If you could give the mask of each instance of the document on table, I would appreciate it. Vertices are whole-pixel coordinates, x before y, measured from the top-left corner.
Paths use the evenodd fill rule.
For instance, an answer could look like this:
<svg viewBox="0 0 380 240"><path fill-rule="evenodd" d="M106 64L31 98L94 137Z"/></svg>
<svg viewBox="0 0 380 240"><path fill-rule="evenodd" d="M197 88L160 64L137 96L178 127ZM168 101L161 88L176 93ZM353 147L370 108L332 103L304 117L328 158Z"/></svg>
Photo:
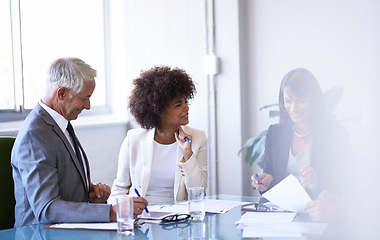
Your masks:
<svg viewBox="0 0 380 240"><path fill-rule="evenodd" d="M289 223L260 223L262 224L257 223L243 228L242 238L246 238L269 237L292 237L293 240L296 236L301 239L306 239L301 236L309 235L313 236L320 235L323 233L328 225L327 223L303 222L291 222Z"/></svg>
<svg viewBox="0 0 380 240"><path fill-rule="evenodd" d="M117 223L115 222L111 222L113 223L68 223L54 224L50 224L43 227L43 228L54 229L63 229L90 230L117 230Z"/></svg>
<svg viewBox="0 0 380 240"><path fill-rule="evenodd" d="M310 197L306 191L301 184L294 175L291 174L288 176L272 188L266 192L262 196L264 197L272 203L284 209L292 211L299 212L304 211L303 209L306 203L312 201Z"/></svg>
<svg viewBox="0 0 380 240"><path fill-rule="evenodd" d="M265 223L288 223L293 221L296 214L295 212L246 212L246 213L242 215L240 219L235 223L240 227L248 227L252 225L260 224Z"/></svg>
<svg viewBox="0 0 380 240"><path fill-rule="evenodd" d="M163 218L173 215L174 215L178 212L166 212L156 211L152 211L152 209L151 208L149 214L143 214L139 216L139 220L143 221L145 223L154 223L158 224L161 223Z"/></svg>
<svg viewBox="0 0 380 240"><path fill-rule="evenodd" d="M209 213L224 213L230 210L235 207L252 203L250 202L232 201L228 200L206 199L205 200L205 211ZM185 202L180 202L176 204L162 205L150 205L148 209L152 212L162 212L183 213L187 214L189 213L188 208L188 201L183 201Z"/></svg>
<svg viewBox="0 0 380 240"><path fill-rule="evenodd" d="M244 202L238 201L224 200L210 199L206 199L206 205L205 203L206 208L206 212L213 213L224 213L230 210L235 207L244 205L249 204L251 204L251 202Z"/></svg>

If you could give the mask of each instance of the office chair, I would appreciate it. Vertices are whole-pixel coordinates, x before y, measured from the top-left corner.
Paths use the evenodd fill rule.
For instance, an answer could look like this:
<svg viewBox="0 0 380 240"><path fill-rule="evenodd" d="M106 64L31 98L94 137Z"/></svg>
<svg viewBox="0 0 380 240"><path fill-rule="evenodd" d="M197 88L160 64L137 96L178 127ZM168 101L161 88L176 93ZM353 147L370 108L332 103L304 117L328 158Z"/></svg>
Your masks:
<svg viewBox="0 0 380 240"><path fill-rule="evenodd" d="M14 196L14 184L12 174L12 168L10 163L11 157L11 151L16 137L4 137L0 136L0 175L1 191L2 193L0 199L0 230L9 228L13 228L15 219L14 216L15 199Z"/></svg>

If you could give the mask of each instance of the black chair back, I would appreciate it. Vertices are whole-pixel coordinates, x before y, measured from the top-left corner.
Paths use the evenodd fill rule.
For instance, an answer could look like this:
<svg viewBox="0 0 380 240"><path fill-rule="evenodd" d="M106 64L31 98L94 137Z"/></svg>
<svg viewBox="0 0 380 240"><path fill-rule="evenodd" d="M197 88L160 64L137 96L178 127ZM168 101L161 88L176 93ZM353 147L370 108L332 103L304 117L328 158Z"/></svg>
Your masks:
<svg viewBox="0 0 380 240"><path fill-rule="evenodd" d="M0 230L9 228L13 228L15 219L14 212L15 203L14 192L14 184L12 174L12 168L10 163L11 161L11 151L16 137L0 137L0 181L2 188L1 192L2 192L0 199Z"/></svg>

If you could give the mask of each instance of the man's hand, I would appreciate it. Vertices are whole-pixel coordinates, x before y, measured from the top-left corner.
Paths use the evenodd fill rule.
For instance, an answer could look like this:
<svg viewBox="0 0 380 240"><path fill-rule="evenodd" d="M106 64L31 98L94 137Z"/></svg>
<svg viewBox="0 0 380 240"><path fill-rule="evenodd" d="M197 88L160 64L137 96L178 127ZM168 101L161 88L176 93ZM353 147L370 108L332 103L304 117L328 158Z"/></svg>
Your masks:
<svg viewBox="0 0 380 240"><path fill-rule="evenodd" d="M107 200L111 192L111 190L109 186L105 184L103 184L99 182L100 183L93 184L95 183L91 183L89 195L89 202L94 203L105 203Z"/></svg>

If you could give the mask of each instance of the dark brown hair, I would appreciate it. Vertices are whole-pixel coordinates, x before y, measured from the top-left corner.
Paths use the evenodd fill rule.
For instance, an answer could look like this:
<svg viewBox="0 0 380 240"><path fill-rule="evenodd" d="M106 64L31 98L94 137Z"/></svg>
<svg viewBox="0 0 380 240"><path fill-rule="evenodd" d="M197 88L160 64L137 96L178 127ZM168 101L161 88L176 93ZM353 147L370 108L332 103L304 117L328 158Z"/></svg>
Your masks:
<svg viewBox="0 0 380 240"><path fill-rule="evenodd" d="M177 98L184 98L188 100L193 98L196 92L195 86L191 78L184 70L177 68L171 68L167 66L157 66L141 72L140 76L133 81L134 88L129 99L129 104L128 106L137 123L143 128L148 129L156 128L160 129L161 125L161 116L171 101Z"/></svg>
<svg viewBox="0 0 380 240"><path fill-rule="evenodd" d="M322 91L317 80L313 74L309 71L303 68L296 68L287 73L282 80L279 93L280 122L283 123L291 121L289 116L285 108L284 103L284 88L287 87L292 90L295 95L300 98L305 97L311 97L312 101L312 105L311 120L312 128L316 128L321 122L321 121L326 120L327 115L326 108Z"/></svg>

